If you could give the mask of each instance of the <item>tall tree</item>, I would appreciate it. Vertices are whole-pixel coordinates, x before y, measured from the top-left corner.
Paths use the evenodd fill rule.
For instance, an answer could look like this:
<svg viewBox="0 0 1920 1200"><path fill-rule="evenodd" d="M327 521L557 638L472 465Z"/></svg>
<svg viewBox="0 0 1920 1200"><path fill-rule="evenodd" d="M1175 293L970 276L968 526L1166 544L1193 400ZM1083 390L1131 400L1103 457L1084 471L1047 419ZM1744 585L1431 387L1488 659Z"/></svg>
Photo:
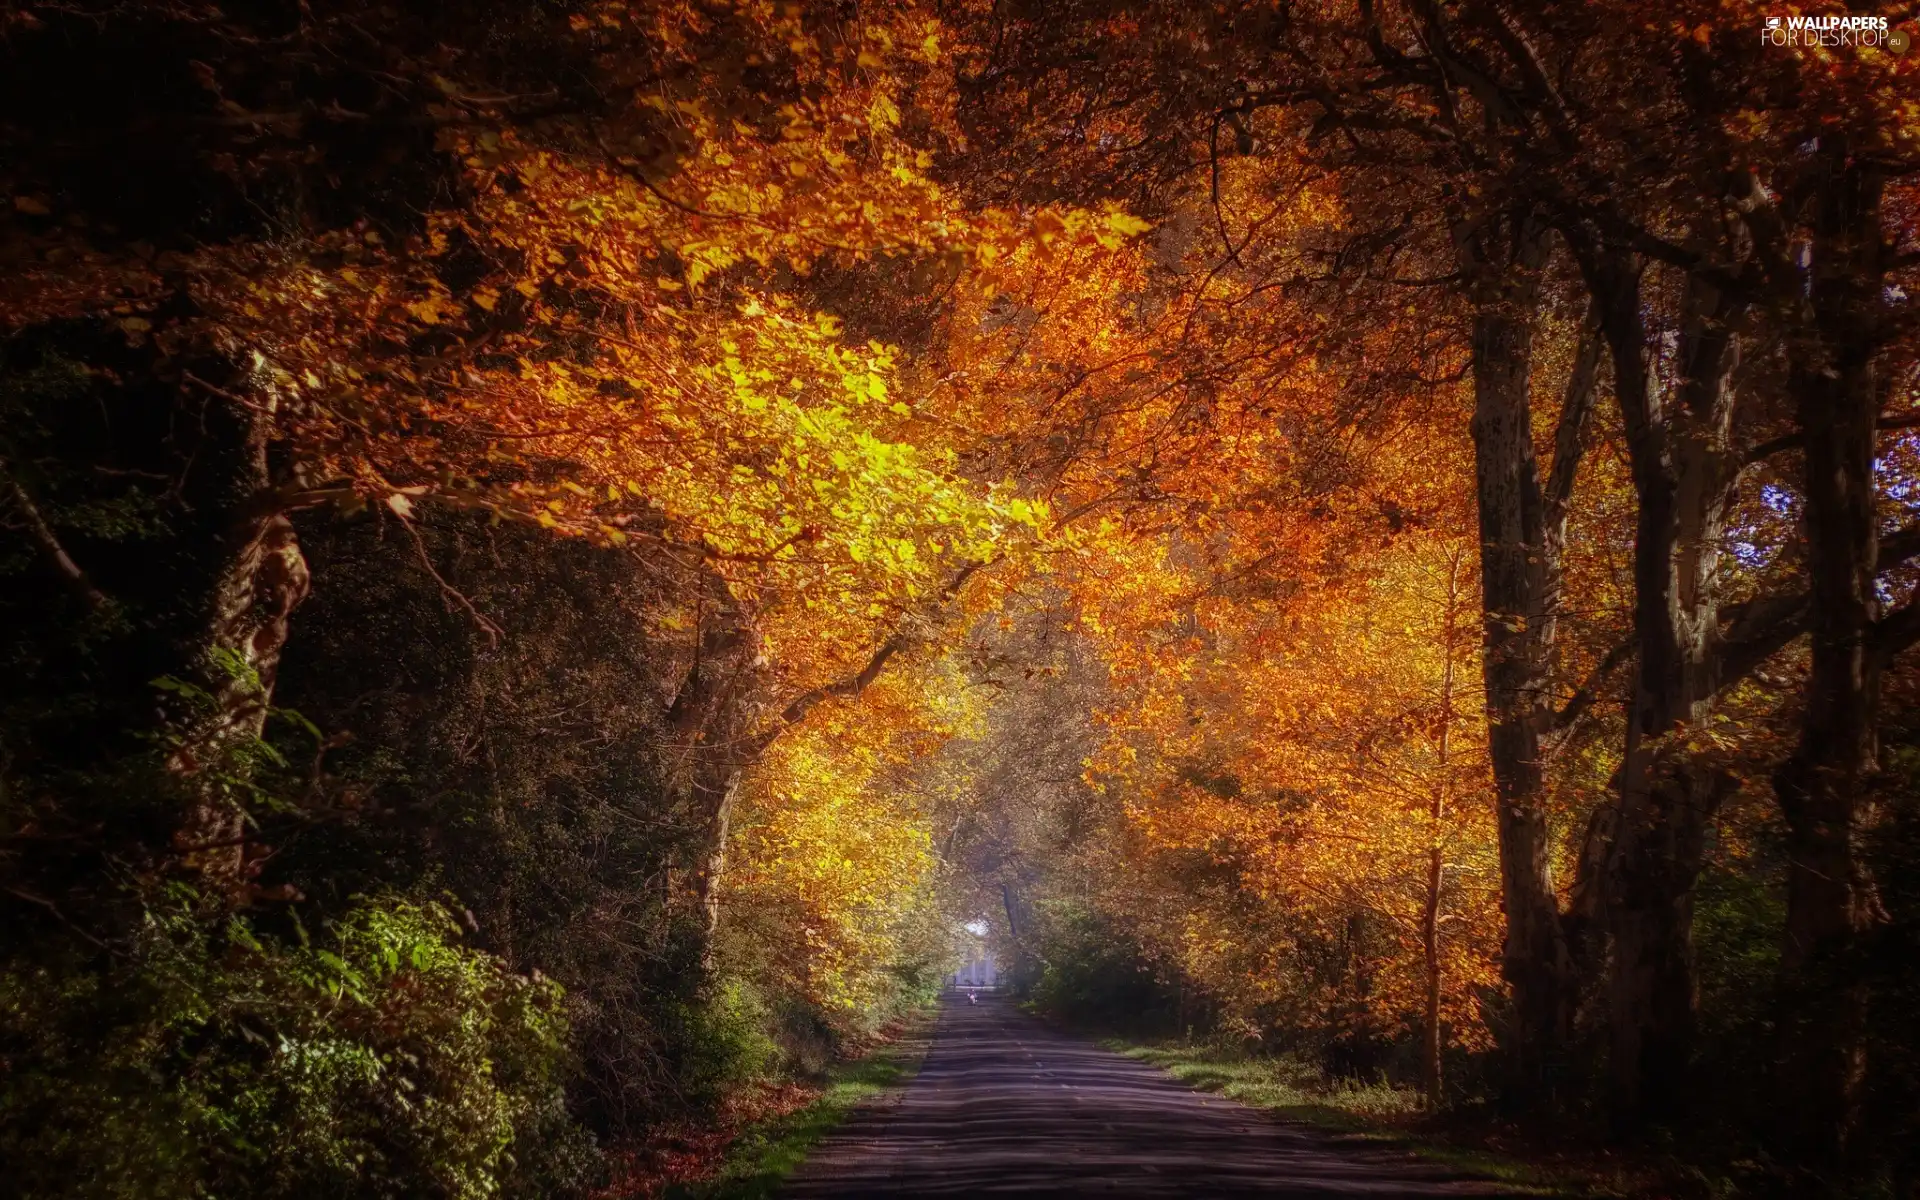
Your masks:
<svg viewBox="0 0 1920 1200"><path fill-rule="evenodd" d="M1893 655L1915 642L1913 600L1901 612L1884 616L1878 572L1914 538L1910 529L1893 536L1895 555L1883 554L1877 463L1889 344L1914 325L1911 313L1898 313L1888 294L1889 246L1882 203L1889 163L1870 147L1856 147L1842 134L1827 133L1814 151L1805 323L1789 336L1789 376L1803 458L1811 662L1800 742L1775 775L1776 790L1791 833L1786 936L1782 965L1789 1015L1783 1026L1781 1096L1786 1128L1812 1163L1830 1166L1842 1163L1860 1117L1866 997L1852 958L1860 936L1874 918L1877 903L1856 846L1878 769L1878 710L1881 677Z"/></svg>

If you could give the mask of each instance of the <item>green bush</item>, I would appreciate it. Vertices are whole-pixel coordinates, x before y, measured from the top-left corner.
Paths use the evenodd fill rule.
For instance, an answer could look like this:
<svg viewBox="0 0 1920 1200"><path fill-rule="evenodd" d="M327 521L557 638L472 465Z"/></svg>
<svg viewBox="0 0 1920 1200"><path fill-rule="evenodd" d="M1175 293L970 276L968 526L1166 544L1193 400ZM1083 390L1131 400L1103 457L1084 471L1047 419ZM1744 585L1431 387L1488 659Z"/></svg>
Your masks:
<svg viewBox="0 0 1920 1200"><path fill-rule="evenodd" d="M153 906L129 949L95 959L10 967L0 976L0 1039L7 1063L0 1081L0 1153L21 1196L484 1197L510 1192L551 1194L574 1185L593 1159L577 1135L552 1137L567 1128L557 1100L567 1038L557 986L507 975L492 957L460 946L453 920L437 905L364 901L322 935L268 938L238 919L213 934L180 903Z"/></svg>
<svg viewBox="0 0 1920 1200"><path fill-rule="evenodd" d="M1075 1022L1100 1028L1143 1035L1168 1032L1177 1028L1177 1001L1136 942L1095 914L1064 909L1049 912L1039 939L1040 974L1032 989L1032 1001L1041 1009Z"/></svg>
<svg viewBox="0 0 1920 1200"><path fill-rule="evenodd" d="M774 1018L764 998L752 984L734 977L717 980L712 999L688 1005L681 1062L686 1084L710 1103L742 1082L770 1076L780 1068L782 1053L770 1034Z"/></svg>

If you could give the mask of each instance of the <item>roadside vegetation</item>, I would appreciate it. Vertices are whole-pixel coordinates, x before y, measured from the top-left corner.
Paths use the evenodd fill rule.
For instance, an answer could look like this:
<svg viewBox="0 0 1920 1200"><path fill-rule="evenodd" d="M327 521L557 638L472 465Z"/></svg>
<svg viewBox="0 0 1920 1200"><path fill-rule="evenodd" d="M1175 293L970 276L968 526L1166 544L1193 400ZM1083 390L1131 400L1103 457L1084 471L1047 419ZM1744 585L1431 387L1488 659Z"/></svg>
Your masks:
<svg viewBox="0 0 1920 1200"><path fill-rule="evenodd" d="M1646 1188L1661 1186L1652 1173L1632 1182L1619 1172L1609 1179L1539 1152L1497 1148L1497 1139L1479 1145L1432 1120L1417 1090L1388 1083L1330 1079L1318 1064L1294 1058L1261 1056L1238 1047L1179 1041L1137 1042L1108 1038L1107 1047L1160 1068L1187 1085L1335 1135L1334 1145L1350 1144L1376 1150L1401 1151L1506 1185L1530 1195L1600 1196L1644 1194Z"/></svg>
<svg viewBox="0 0 1920 1200"><path fill-rule="evenodd" d="M762 1200L775 1194L784 1180L835 1130L859 1109L896 1097L913 1077L930 1046L937 1014L932 1008L912 1012L881 1032L876 1042L847 1061L836 1063L816 1086L807 1089L798 1107L753 1119L734 1133L717 1168L706 1178L670 1188L666 1195L691 1200Z"/></svg>

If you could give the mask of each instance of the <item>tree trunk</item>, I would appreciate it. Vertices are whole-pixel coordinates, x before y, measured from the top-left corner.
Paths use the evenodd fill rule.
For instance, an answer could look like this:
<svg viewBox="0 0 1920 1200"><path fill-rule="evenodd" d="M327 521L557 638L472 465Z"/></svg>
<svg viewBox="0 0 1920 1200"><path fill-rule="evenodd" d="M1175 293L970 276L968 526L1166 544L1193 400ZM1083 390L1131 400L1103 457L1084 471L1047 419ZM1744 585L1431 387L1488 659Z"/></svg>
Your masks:
<svg viewBox="0 0 1920 1200"><path fill-rule="evenodd" d="M700 879L708 950L710 955L721 919L721 898L728 862L728 848L731 830L731 820L741 781L741 772L736 769L721 787L707 841L709 850L706 868Z"/></svg>
<svg viewBox="0 0 1920 1200"><path fill-rule="evenodd" d="M1694 945L1692 935L1694 887L1704 860L1706 834L1720 803L1731 788L1731 778L1676 756L1659 760L1654 778L1642 778L1632 799L1623 805L1614 837L1613 869L1607 886L1612 953L1608 984L1611 1098L1617 1127L1626 1132L1649 1122L1670 1122L1687 1111L1696 1001Z"/></svg>
<svg viewBox="0 0 1920 1200"><path fill-rule="evenodd" d="M1442 1047L1441 1024L1442 972L1439 937L1441 897L1444 868L1442 847L1436 845L1430 849L1427 873L1427 893L1422 922L1423 945L1425 960L1424 1026L1422 1030L1421 1059L1422 1089L1428 1111L1438 1111L1442 1096Z"/></svg>
<svg viewBox="0 0 1920 1200"><path fill-rule="evenodd" d="M1801 737L1794 755L1776 772L1775 785L1789 828L1788 908L1781 977L1786 1008L1779 1084L1783 1130L1803 1163L1827 1167L1842 1165L1858 1116L1864 1068L1865 998L1850 961L1859 935L1871 921L1875 902L1853 844L1876 765L1878 674L1869 642L1879 606L1874 584L1878 554L1873 471L1880 397L1873 361L1884 306L1880 171L1868 164L1848 161L1839 138L1822 137L1829 171L1814 229L1810 296L1816 324L1791 350L1789 377L1804 445L1806 527L1810 581L1811 664Z"/></svg>
<svg viewBox="0 0 1920 1200"><path fill-rule="evenodd" d="M236 412L243 431L236 483L240 512L227 537L226 560L213 588L210 613L195 665L211 698L203 710L193 713L167 765L171 771L186 781L190 796L188 811L174 838L174 848L210 892L236 904L246 902L250 880L246 853L245 816L232 781L246 774L245 746L262 735L293 611L309 592L310 576L292 522L275 501L268 460L271 404L262 411Z"/></svg>
<svg viewBox="0 0 1920 1200"><path fill-rule="evenodd" d="M1441 933L1446 865L1442 823L1449 810L1453 792L1452 734L1455 717L1456 665L1460 649L1463 590L1460 577L1465 555L1457 552L1449 558L1441 636L1443 658L1437 735L1435 743L1437 778L1431 792L1429 816L1432 823L1422 924L1425 976L1425 1021L1422 1033L1421 1059L1423 1094L1429 1111L1438 1111L1443 1097L1441 1008L1443 976Z"/></svg>
<svg viewBox="0 0 1920 1200"><path fill-rule="evenodd" d="M709 951L718 922L732 809L742 774L757 749L753 744L754 701L762 665L758 639L746 610L732 595L724 580L710 575L702 580L699 622L692 663L667 713L671 740L668 780L670 808L700 833L693 851L693 903L699 912Z"/></svg>
<svg viewBox="0 0 1920 1200"><path fill-rule="evenodd" d="M1515 215L1502 236L1482 228L1460 242L1462 265L1470 280L1475 308L1472 353L1475 401L1472 423L1481 550L1485 682L1490 753L1495 781L1503 902L1507 927L1502 966L1513 999L1510 1093L1521 1104L1542 1093L1550 1063L1570 1034L1567 958L1552 880L1540 741L1548 723L1555 572L1547 561L1546 516L1533 438L1530 398L1533 328L1541 267L1547 255L1546 234L1526 215Z"/></svg>
<svg viewBox="0 0 1920 1200"><path fill-rule="evenodd" d="M1636 661L1603 902L1612 949L1608 982L1610 1102L1616 1126L1623 1132L1678 1116L1687 1101L1695 996L1692 933L1692 891L1703 861L1706 830L1729 786L1720 773L1690 760L1683 732L1704 722L1720 687L1719 546L1737 464L1729 445L1738 347L1730 326L1742 307L1698 279L1689 280L1673 385L1665 390L1657 376L1644 316L1641 264L1627 251L1605 250L1583 264L1609 344L1636 498L1634 643Z"/></svg>

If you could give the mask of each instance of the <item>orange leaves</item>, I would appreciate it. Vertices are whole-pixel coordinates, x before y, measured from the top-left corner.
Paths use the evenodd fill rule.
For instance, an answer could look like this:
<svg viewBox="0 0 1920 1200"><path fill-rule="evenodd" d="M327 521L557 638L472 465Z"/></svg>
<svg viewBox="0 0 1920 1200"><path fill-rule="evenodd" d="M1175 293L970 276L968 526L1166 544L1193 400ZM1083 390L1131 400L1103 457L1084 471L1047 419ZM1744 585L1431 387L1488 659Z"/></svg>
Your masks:
<svg viewBox="0 0 1920 1200"><path fill-rule="evenodd" d="M1109 736L1092 761L1095 780L1119 799L1134 849L1107 861L1118 877L1102 892L1146 942L1236 1013L1313 994L1329 1013L1357 1003L1379 1029L1419 1024L1426 967L1422 926L1430 902L1439 904L1443 1018L1455 1042L1483 1043L1475 995L1497 982L1497 860L1478 691L1477 565L1469 543L1442 530L1380 542L1360 536L1373 519L1370 492L1400 496L1433 487L1435 505L1458 521L1464 459L1411 439L1377 448L1370 478L1326 499L1326 515L1275 509L1258 519L1237 499L1237 515L1215 527L1208 516L1153 538L1096 539L1097 559L1111 565L1080 597L1083 630L1097 643L1118 693L1104 716ZM1364 1000L1347 991L1358 977L1278 985L1327 939L1345 940L1354 919L1371 929L1348 966L1366 978ZM1430 891L1429 861L1437 849L1444 861L1440 891ZM1344 558L1333 574L1310 564L1336 547Z"/></svg>

